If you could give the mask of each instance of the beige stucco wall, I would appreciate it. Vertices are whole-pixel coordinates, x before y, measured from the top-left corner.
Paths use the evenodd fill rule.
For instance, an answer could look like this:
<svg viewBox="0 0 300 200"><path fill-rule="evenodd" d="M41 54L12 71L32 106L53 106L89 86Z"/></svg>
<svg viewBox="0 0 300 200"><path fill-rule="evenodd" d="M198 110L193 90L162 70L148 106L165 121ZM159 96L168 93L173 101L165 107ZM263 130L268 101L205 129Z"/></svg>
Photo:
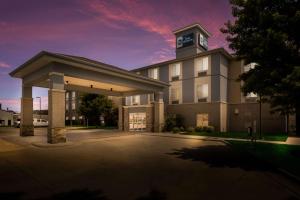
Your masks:
<svg viewBox="0 0 300 200"><path fill-rule="evenodd" d="M8 120L12 121L11 122L11 126L15 125L12 123L14 123L13 118L13 114L12 112L8 112L4 110L0 110L0 120L1 122L3 119L2 125L0 121L0 126L8 126Z"/></svg>
<svg viewBox="0 0 300 200"><path fill-rule="evenodd" d="M195 127L196 125L196 116L197 114L206 113L208 114L209 121L209 125L214 126L216 130L216 131L220 131L220 103L190 103L192 104L188 104L168 105L166 106L166 110L168 114L177 114L181 115L184 119L184 125L187 127L191 126Z"/></svg>
<svg viewBox="0 0 300 200"><path fill-rule="evenodd" d="M259 131L259 103L242 103L238 104L230 104L228 107L229 113L229 130L232 131L247 131L247 127L249 126L253 127L254 131L260 132ZM262 107L262 132L268 132L272 133L277 132L284 132L285 130L285 117L278 114L270 114L270 106L267 104L263 104Z"/></svg>

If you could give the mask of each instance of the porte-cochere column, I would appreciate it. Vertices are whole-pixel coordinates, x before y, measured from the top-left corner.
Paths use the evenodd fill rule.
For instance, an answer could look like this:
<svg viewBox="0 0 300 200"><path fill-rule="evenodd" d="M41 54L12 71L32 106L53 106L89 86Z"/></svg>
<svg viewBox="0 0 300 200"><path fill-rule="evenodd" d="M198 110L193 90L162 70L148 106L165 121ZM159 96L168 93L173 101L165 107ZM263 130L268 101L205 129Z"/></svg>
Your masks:
<svg viewBox="0 0 300 200"><path fill-rule="evenodd" d="M162 131L164 124L164 107L163 96L163 92L156 92L154 96L155 96L154 109L154 132L162 132Z"/></svg>
<svg viewBox="0 0 300 200"><path fill-rule="evenodd" d="M32 136L34 135L33 116L33 105L32 90L32 86L27 86L23 84L22 87L21 109L21 113L20 132L20 136Z"/></svg>
<svg viewBox="0 0 300 200"><path fill-rule="evenodd" d="M49 122L47 138L48 139L48 143L61 143L66 142L65 120L65 100L64 79L64 74L56 73L50 73L49 76L49 80L48 101L48 110Z"/></svg>

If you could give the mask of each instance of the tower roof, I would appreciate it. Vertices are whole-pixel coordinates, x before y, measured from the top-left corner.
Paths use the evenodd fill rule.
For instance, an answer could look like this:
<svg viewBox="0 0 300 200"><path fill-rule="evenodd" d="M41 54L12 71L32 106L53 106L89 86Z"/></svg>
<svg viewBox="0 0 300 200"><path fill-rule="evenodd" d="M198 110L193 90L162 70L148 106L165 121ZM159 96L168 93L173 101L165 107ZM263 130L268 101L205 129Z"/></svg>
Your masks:
<svg viewBox="0 0 300 200"><path fill-rule="evenodd" d="M194 23L192 24L179 29L173 31L174 34L176 34L183 31L193 28L197 28L199 29L205 34L209 37L211 36L211 33L210 33L202 26L198 23Z"/></svg>

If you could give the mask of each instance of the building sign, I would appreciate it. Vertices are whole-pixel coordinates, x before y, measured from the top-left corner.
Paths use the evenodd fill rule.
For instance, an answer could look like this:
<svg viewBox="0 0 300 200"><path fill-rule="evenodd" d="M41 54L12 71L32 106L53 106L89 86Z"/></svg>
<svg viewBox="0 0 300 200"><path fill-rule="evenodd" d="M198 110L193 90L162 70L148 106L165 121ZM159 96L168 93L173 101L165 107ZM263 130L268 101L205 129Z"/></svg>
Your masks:
<svg viewBox="0 0 300 200"><path fill-rule="evenodd" d="M177 48L181 48L193 45L194 43L194 33L190 33L182 36L177 37Z"/></svg>
<svg viewBox="0 0 300 200"><path fill-rule="evenodd" d="M200 33L199 36L199 45L205 49L206 51L208 48L208 44L207 39L204 35Z"/></svg>

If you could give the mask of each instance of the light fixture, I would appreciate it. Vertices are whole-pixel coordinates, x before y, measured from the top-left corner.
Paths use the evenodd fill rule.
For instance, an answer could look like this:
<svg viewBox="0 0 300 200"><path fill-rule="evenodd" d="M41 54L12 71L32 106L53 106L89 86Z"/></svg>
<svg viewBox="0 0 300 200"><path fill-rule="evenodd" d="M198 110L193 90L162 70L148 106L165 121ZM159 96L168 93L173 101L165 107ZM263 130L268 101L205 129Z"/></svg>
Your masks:
<svg viewBox="0 0 300 200"><path fill-rule="evenodd" d="M90 85L91 88L93 88L93 85Z"/></svg>
<svg viewBox="0 0 300 200"><path fill-rule="evenodd" d="M111 91L114 89L110 88L110 92Z"/></svg>
<svg viewBox="0 0 300 200"><path fill-rule="evenodd" d="M70 83L68 82L70 81L66 81L66 84Z"/></svg>

